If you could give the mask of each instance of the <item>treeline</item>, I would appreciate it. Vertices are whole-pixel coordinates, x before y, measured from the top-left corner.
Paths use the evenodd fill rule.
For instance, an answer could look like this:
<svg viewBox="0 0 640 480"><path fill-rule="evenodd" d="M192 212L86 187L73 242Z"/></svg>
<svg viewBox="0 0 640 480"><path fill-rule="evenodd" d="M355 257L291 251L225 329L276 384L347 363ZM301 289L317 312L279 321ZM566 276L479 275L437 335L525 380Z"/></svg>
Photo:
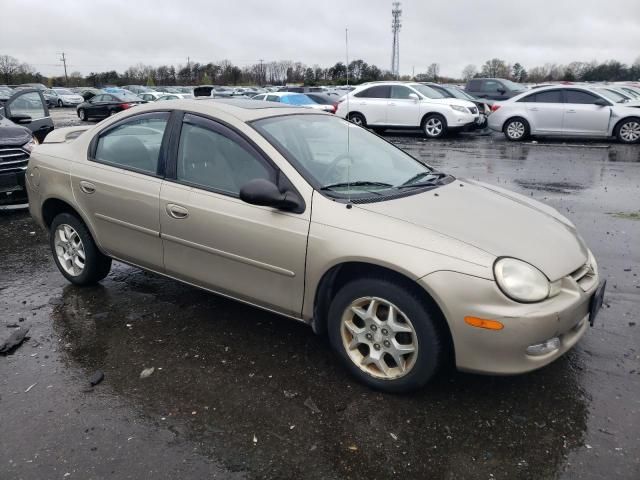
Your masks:
<svg viewBox="0 0 640 480"><path fill-rule="evenodd" d="M359 59L348 63L338 62L331 67L309 66L301 62L285 61L261 62L242 67L238 66L227 60L205 63L191 62L184 65L162 65L157 67L141 64L130 67L123 72L111 71L93 72L85 76L76 71L70 73L68 77L60 76L45 77L28 64L8 55L0 55L0 83L13 84L36 82L51 85L84 86L96 86L138 84L153 85L197 85L208 84L231 85L271 85L294 84L319 85L341 85L347 83L347 77L350 84L393 79L391 72ZM536 83L552 81L607 81L640 80L640 57L630 66L614 60L603 62L573 62L567 65L547 64L527 69L519 63L510 64L503 60L495 58L487 61L479 68L471 64L464 68L460 77L441 76L439 63L431 63L424 72L419 72L413 76L401 76L401 80L429 81L459 83L474 77L497 77L510 79L514 81Z"/></svg>

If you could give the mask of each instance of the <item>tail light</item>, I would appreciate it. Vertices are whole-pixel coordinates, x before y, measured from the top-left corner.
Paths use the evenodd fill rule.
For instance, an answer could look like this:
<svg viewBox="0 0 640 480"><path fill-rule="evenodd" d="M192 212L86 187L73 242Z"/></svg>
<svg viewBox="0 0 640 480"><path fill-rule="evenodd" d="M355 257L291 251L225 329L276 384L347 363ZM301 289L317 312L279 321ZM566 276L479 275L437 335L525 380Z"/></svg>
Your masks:
<svg viewBox="0 0 640 480"><path fill-rule="evenodd" d="M336 113L338 107L339 101L335 102L332 106L332 110L331 111L332 113Z"/></svg>
<svg viewBox="0 0 640 480"><path fill-rule="evenodd" d="M133 106L131 105L133 104L127 103L123 103L118 106L123 109L127 109Z"/></svg>
<svg viewBox="0 0 640 480"><path fill-rule="evenodd" d="M491 112L496 112L501 106L502 105L494 104L492 106L491 104L490 110L491 108Z"/></svg>

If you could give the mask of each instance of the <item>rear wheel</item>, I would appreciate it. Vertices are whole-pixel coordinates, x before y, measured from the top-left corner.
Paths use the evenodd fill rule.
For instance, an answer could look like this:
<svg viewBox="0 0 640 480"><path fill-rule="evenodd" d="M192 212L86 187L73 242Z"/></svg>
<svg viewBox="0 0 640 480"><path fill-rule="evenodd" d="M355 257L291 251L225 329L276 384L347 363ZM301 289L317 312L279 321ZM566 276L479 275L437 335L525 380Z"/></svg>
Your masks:
<svg viewBox="0 0 640 480"><path fill-rule="evenodd" d="M416 389L428 382L439 369L444 349L444 340L427 305L419 295L393 280L373 278L355 280L344 286L334 298L330 306L328 324L330 341L351 373L362 382L373 388L390 392L402 392Z"/></svg>
<svg viewBox="0 0 640 480"><path fill-rule="evenodd" d="M366 127L367 123L365 118L362 114L358 113L352 113L348 115L348 120L353 123L362 127Z"/></svg>
<svg viewBox="0 0 640 480"><path fill-rule="evenodd" d="M506 138L511 141L521 141L526 139L529 135L530 131L529 126L527 121L521 118L512 118L506 122L503 128L503 131Z"/></svg>
<svg viewBox="0 0 640 480"><path fill-rule="evenodd" d="M110 110L109 115L109 116L113 116L118 113L116 110Z"/></svg>
<svg viewBox="0 0 640 480"><path fill-rule="evenodd" d="M106 277L111 269L111 259L100 252L84 223L77 217L68 213L63 213L56 216L53 220L50 227L50 244L56 265L65 278L76 285L89 285L94 284Z"/></svg>
<svg viewBox="0 0 640 480"><path fill-rule="evenodd" d="M630 118L622 121L618 126L616 132L616 136L619 142L628 144L632 144L640 142L640 119L636 118Z"/></svg>
<svg viewBox="0 0 640 480"><path fill-rule="evenodd" d="M447 124L446 120L442 115L436 114L430 114L423 120L422 127L424 134L429 138L441 138L446 134L447 130Z"/></svg>

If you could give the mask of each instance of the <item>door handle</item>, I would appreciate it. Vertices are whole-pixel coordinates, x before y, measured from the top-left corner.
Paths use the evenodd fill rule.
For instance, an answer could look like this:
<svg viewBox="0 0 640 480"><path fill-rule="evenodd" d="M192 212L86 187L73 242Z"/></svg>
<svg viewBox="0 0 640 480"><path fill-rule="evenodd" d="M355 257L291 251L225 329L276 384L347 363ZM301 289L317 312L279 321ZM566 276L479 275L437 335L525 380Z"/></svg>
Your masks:
<svg viewBox="0 0 640 480"><path fill-rule="evenodd" d="M81 191L87 194L91 194L95 193L96 189L95 185L89 182L85 181L80 181L79 183Z"/></svg>
<svg viewBox="0 0 640 480"><path fill-rule="evenodd" d="M531 111L536 111L540 110L536 107L533 107L528 109Z"/></svg>
<svg viewBox="0 0 640 480"><path fill-rule="evenodd" d="M576 110L570 109L572 110L566 110L566 113L576 113Z"/></svg>
<svg viewBox="0 0 640 480"><path fill-rule="evenodd" d="M189 213L187 209L179 205L168 203L166 207L167 214L173 218L178 219L183 219L188 217Z"/></svg>

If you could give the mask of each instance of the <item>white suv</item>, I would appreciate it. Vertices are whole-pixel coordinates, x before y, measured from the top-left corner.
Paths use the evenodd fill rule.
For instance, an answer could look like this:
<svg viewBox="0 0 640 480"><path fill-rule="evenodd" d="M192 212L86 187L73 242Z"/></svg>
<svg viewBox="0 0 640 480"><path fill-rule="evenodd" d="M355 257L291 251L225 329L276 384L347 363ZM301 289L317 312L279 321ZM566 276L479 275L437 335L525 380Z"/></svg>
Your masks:
<svg viewBox="0 0 640 480"><path fill-rule="evenodd" d="M420 128L428 138L439 138L451 131L477 125L480 120L478 109L472 102L455 98L445 98L443 94L428 86L418 83L388 82L362 84L340 100L336 114L359 125L370 128L378 132L391 128Z"/></svg>

